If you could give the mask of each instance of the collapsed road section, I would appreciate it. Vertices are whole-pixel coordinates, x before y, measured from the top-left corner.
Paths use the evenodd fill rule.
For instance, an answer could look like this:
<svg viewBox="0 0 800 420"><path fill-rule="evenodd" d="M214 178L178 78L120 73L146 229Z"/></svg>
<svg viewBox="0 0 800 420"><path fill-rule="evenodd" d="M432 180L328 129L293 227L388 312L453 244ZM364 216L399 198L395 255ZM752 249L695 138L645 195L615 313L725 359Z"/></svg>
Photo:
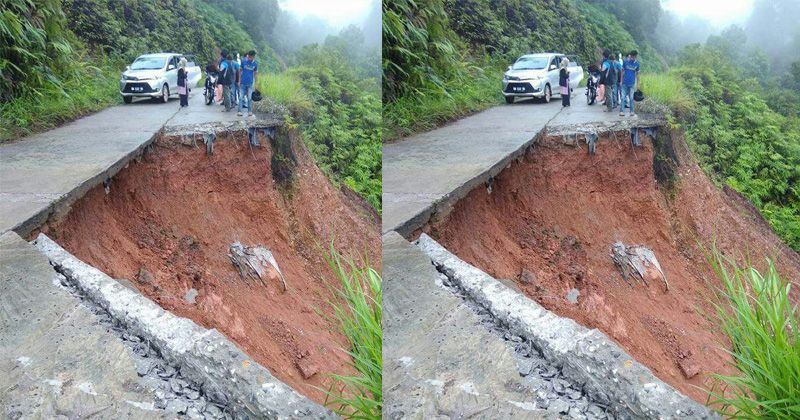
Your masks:
<svg viewBox="0 0 800 420"><path fill-rule="evenodd" d="M78 397L68 399L65 394L78 386L72 379L81 360L54 369L53 378L37 378L61 383L51 404L70 406L52 409L13 407L9 401L2 401L8 413L59 412L81 415L87 397L113 403L107 414L122 418L171 418L177 415L193 418L327 418L336 416L322 406L335 374L353 374L346 340L331 321L334 278L325 260L325 251L332 240L340 254L356 258L366 252L371 261L379 261L378 214L352 191L331 184L305 148L298 134L278 124L258 125L259 119L245 126L234 122L168 127L138 154L119 164L119 172L60 201L47 220L25 234L54 267L44 277L51 294L68 294L67 300L94 312L90 322L105 329L128 361L117 369L140 380L126 382L141 391L128 397L103 378L104 367L95 367ZM3 372L33 366L43 361L26 354L28 347L2 343L23 361L3 360ZM11 287L20 280L3 272L3 285ZM6 322L19 317L3 317L3 330L16 328ZM40 393L39 388L26 388L32 393Z"/></svg>

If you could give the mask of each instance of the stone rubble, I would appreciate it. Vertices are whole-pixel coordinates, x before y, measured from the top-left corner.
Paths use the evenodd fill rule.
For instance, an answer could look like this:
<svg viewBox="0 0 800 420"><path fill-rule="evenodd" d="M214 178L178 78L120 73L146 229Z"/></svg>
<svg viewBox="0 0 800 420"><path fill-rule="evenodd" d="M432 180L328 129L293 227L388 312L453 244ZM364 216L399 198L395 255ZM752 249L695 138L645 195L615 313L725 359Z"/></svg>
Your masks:
<svg viewBox="0 0 800 420"><path fill-rule="evenodd" d="M524 380L535 392L527 403L533 403L536 407L545 409L554 415L572 419L601 420L605 419L614 420L615 418L606 405L593 400L583 391L582 386L569 381L560 369L545 359L530 340L514 334L481 305L474 301L452 282L446 274L440 272L441 285L464 301L479 317L483 326L503 339L514 350L520 375Z"/></svg>

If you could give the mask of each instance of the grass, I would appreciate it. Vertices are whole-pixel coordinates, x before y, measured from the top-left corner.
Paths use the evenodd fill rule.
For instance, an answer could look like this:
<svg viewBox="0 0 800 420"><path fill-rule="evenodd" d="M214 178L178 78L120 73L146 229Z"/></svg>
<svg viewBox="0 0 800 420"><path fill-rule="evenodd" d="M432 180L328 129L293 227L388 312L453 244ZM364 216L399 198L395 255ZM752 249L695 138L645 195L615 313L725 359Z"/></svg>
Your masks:
<svg viewBox="0 0 800 420"><path fill-rule="evenodd" d="M309 94L305 90L301 82L290 73L284 72L282 73L269 73L258 76L257 84L256 88L262 93L262 96L270 98L271 101L291 111L293 115L302 115L310 111L313 107L313 102Z"/></svg>
<svg viewBox="0 0 800 420"><path fill-rule="evenodd" d="M677 76L671 73L645 73L640 76L640 88L645 95L647 101L652 101L652 103L665 107L676 115L684 115L692 110L694 105L694 101L689 92Z"/></svg>
<svg viewBox="0 0 800 420"><path fill-rule="evenodd" d="M339 282L339 288L335 290L335 300L330 303L334 310L335 320L350 344L349 354L352 358L352 367L358 372L355 376L332 375L335 382L331 390L326 391L328 396L325 404L338 414L350 419L380 419L382 400L382 329L381 325L382 303L382 281L380 275L367 265L363 268L356 265L354 261L341 256L332 245L325 259L334 272Z"/></svg>
<svg viewBox="0 0 800 420"><path fill-rule="evenodd" d="M419 132L435 128L445 123L473 112L477 112L502 102L501 87L502 72L493 70L485 72L475 69L479 74L461 80L448 82L444 91L440 90L436 91L431 90L422 93L400 97L394 101L384 104L383 113L383 142L390 141Z"/></svg>
<svg viewBox="0 0 800 420"><path fill-rule="evenodd" d="M14 139L53 128L61 124L121 102L118 90L119 70L113 65L105 64L100 67L85 67L81 71L84 76L63 81L60 87L52 85L28 93L12 101L0 103L0 142Z"/></svg>
<svg viewBox="0 0 800 420"><path fill-rule="evenodd" d="M772 261L767 260L767 273L763 274L752 267L738 268L733 261L723 256L714 247L711 262L716 273L723 283L719 302L715 303L717 315L725 332L732 344L731 355L740 374L736 376L713 375L717 382L709 393L709 404L731 418L800 418L800 319L797 303L792 306L792 284L781 278Z"/></svg>

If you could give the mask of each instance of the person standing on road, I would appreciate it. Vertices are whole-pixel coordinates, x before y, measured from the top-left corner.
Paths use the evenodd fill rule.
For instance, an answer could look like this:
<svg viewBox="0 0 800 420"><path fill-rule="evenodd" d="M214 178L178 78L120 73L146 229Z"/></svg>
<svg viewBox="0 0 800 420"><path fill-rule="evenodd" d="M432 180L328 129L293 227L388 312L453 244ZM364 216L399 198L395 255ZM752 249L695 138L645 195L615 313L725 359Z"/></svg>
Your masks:
<svg viewBox="0 0 800 420"><path fill-rule="evenodd" d="M255 59L256 53L254 50L250 50L247 54L245 60L242 62L240 74L240 87L241 97L238 106L238 116L242 116L242 112L243 104L246 100L247 108L249 112L249 116L253 116L252 96L253 92L253 88L256 82L258 70L258 64Z"/></svg>
<svg viewBox="0 0 800 420"><path fill-rule="evenodd" d="M630 108L630 117L636 117L634 110L634 93L638 88L640 65L637 59L638 53L636 50L632 50L629 54L627 59L623 62L622 91L622 97L620 103L620 116L625 116L626 102Z"/></svg>
<svg viewBox="0 0 800 420"><path fill-rule="evenodd" d="M235 80L235 70L233 63L232 56L228 54L220 67L220 78L223 89L223 101L225 109L222 112L228 112L233 108L232 103L232 90Z"/></svg>
<svg viewBox="0 0 800 420"><path fill-rule="evenodd" d="M610 57L609 57L611 53L607 49L603 51L603 60L601 70L602 73L601 78L603 82L605 93L604 99L606 107L603 111L607 112L612 112L614 107L614 100L617 89L618 75L617 68Z"/></svg>
<svg viewBox="0 0 800 420"><path fill-rule="evenodd" d="M240 68L241 62L239 53L236 53L236 57L233 61L234 71L235 69L235 80L232 91L232 106L237 106L237 105L241 98L239 86L240 82L239 78L240 76Z"/></svg>
<svg viewBox="0 0 800 420"><path fill-rule="evenodd" d="M180 99L180 107L188 106L188 82L187 84L188 75L186 70L186 66L187 62L186 58L181 58L178 65L177 81L178 91Z"/></svg>
<svg viewBox="0 0 800 420"><path fill-rule="evenodd" d="M559 74L559 79L560 93L562 101L562 107L570 107L570 96L569 77L569 73L568 66L569 62L568 58L564 57L561 61L561 68Z"/></svg>
<svg viewBox="0 0 800 420"><path fill-rule="evenodd" d="M622 71L622 64L623 62L622 57L622 53L617 53L615 57L612 57L612 62L616 69L617 76L615 86L614 84L613 108L617 108L619 105L621 95Z"/></svg>

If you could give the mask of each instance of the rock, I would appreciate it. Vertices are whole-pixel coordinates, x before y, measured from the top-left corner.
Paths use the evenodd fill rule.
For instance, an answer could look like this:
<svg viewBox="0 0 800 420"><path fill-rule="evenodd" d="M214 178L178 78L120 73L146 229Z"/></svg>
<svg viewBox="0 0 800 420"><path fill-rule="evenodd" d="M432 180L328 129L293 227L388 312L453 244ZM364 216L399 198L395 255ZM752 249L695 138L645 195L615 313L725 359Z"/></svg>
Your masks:
<svg viewBox="0 0 800 420"><path fill-rule="evenodd" d="M152 274L143 267L141 267L136 277L136 280L140 283L145 284L151 284L154 278Z"/></svg>
<svg viewBox="0 0 800 420"><path fill-rule="evenodd" d="M531 372L534 366L534 361L530 360L525 359L527 360L522 360L518 362L518 370L520 374L520 375L524 377L529 375Z"/></svg>
<svg viewBox="0 0 800 420"><path fill-rule="evenodd" d="M312 362L309 358L302 358L295 363L297 367L301 373L304 379L308 379L315 375L319 370L318 366Z"/></svg>
<svg viewBox="0 0 800 420"><path fill-rule="evenodd" d="M549 412L556 414L564 414L568 413L570 409L570 405L566 402L562 400L556 400L551 402L547 410Z"/></svg>
<svg viewBox="0 0 800 420"><path fill-rule="evenodd" d="M682 373L686 379L690 379L699 374L700 370L700 366L691 358L679 359L678 364L680 369Z"/></svg>
<svg viewBox="0 0 800 420"><path fill-rule="evenodd" d="M188 303L193 304L197 303L196 302L196 298L199 293L196 289L192 288L190 289L189 289L185 295L185 299Z"/></svg>
<svg viewBox="0 0 800 420"><path fill-rule="evenodd" d="M586 419L586 417L579 409L575 407L571 407L568 412L568 414L569 418L578 420L582 419Z"/></svg>
<svg viewBox="0 0 800 420"><path fill-rule="evenodd" d="M578 302L578 298L580 294L580 293L579 289L573 288L567 293L566 297L567 301L573 304L577 304Z"/></svg>
<svg viewBox="0 0 800 420"><path fill-rule="evenodd" d="M174 399L167 402L166 411L174 412L180 414L186 414L189 407L187 403L178 399Z"/></svg>
<svg viewBox="0 0 800 420"><path fill-rule="evenodd" d="M519 275L519 280L522 284L527 285L536 283L537 278L536 278L535 274L531 272L527 269L523 267Z"/></svg>

